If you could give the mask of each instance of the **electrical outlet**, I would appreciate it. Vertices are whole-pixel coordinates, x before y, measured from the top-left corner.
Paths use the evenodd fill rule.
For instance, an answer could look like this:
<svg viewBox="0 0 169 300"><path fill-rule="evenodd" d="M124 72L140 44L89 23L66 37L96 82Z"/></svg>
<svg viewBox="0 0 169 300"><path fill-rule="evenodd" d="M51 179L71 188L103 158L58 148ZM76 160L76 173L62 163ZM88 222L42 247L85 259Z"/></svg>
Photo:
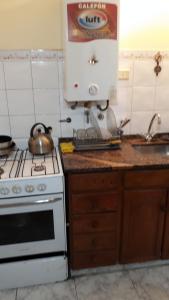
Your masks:
<svg viewBox="0 0 169 300"><path fill-rule="evenodd" d="M129 73L130 73L129 69L119 69L118 74L118 79L121 80L129 80Z"/></svg>

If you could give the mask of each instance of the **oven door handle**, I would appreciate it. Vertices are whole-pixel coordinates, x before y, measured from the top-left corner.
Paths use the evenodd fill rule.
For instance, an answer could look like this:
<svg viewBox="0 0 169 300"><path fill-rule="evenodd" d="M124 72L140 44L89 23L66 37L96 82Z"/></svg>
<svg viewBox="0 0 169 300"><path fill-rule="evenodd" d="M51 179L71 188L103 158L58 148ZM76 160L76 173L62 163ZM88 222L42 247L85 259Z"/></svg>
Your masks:
<svg viewBox="0 0 169 300"><path fill-rule="evenodd" d="M38 200L27 202L14 203L8 204L0 205L0 209L12 208L17 207L22 207L36 205L48 204L52 204L62 200L62 198L60 197L56 198L43 200Z"/></svg>

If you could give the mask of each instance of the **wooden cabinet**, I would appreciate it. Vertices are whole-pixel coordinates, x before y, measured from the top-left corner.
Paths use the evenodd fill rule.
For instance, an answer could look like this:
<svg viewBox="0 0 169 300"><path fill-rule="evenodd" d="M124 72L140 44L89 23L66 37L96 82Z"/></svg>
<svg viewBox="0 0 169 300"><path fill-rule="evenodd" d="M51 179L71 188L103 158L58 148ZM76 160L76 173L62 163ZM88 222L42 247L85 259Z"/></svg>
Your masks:
<svg viewBox="0 0 169 300"><path fill-rule="evenodd" d="M69 204L69 221L70 225L69 229L70 263L72 269L86 268L99 266L110 265L118 262L119 252L120 217L121 199L121 177L119 172L113 172L107 173L78 174L73 174L68 176Z"/></svg>
<svg viewBox="0 0 169 300"><path fill-rule="evenodd" d="M169 259L169 190L168 190L166 206L164 210L166 215L165 215L164 232L163 238L162 251L162 258L165 259Z"/></svg>
<svg viewBox="0 0 169 300"><path fill-rule="evenodd" d="M160 259L162 255L166 257L166 253L167 251L169 256L169 235L167 235L169 227L169 217L167 211L167 199L169 184L169 170L147 170L143 171L129 171L124 173L124 186L123 209L123 218L121 246L120 262L123 263L147 261L151 260ZM164 236L164 243L163 240L163 234Z"/></svg>
<svg viewBox="0 0 169 300"><path fill-rule="evenodd" d="M68 174L67 179L68 203L69 239L70 265L71 269L78 269L109 265L117 263L125 263L140 262L158 259L169 259L169 170L132 170L130 171L76 174Z"/></svg>
<svg viewBox="0 0 169 300"><path fill-rule="evenodd" d="M121 263L138 262L159 259L161 255L161 247L163 231L164 219L164 213L160 208L165 206L166 196L166 190L153 189L155 190L137 190L125 191L124 195L123 220L123 229L121 245L122 245L121 252Z"/></svg>

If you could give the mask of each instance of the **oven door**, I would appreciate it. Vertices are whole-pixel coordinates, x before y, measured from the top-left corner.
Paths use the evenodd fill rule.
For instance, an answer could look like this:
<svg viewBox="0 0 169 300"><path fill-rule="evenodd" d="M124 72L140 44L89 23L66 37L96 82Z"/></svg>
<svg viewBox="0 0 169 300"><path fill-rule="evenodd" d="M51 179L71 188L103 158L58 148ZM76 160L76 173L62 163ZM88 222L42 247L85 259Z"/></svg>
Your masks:
<svg viewBox="0 0 169 300"><path fill-rule="evenodd" d="M65 216L63 194L44 195L2 200L0 202L0 259L32 255L46 253L66 251Z"/></svg>

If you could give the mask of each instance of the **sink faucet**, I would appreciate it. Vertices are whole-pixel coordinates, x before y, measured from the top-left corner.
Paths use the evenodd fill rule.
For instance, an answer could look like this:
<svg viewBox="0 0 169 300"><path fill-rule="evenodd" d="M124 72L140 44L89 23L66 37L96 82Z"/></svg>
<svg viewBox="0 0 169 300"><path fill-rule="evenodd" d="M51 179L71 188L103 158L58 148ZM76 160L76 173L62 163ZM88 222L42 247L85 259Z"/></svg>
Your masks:
<svg viewBox="0 0 169 300"><path fill-rule="evenodd" d="M158 125L159 124L161 124L161 118L160 114L156 113L155 113L152 118L149 125L147 133L145 136L146 141L149 142L151 141L154 135L155 134L151 133L152 126L156 118L157 118Z"/></svg>

